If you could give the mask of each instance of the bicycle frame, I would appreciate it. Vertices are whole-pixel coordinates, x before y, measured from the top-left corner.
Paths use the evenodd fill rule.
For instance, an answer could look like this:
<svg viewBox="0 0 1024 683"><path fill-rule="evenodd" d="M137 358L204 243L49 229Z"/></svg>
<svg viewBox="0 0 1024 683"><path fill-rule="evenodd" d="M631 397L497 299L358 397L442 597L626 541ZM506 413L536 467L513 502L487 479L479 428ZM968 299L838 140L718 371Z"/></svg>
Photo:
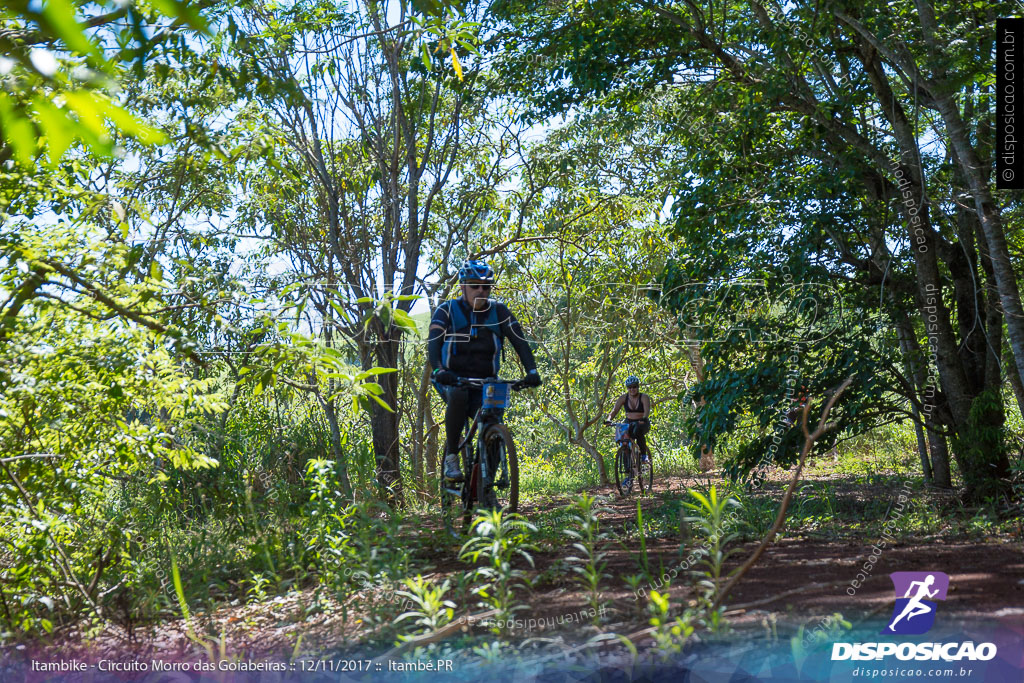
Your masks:
<svg viewBox="0 0 1024 683"><path fill-rule="evenodd" d="M607 425L615 427L616 431L615 438L616 443L619 447L628 446L630 454L630 473L634 481L640 482L642 493L642 477L639 451L639 447L636 441L629 433L629 421L616 422L606 421ZM616 480L618 483L618 470L616 470ZM621 490L620 488L620 494L624 495ZM615 467L618 467L617 462Z"/></svg>
<svg viewBox="0 0 1024 683"><path fill-rule="evenodd" d="M458 445L457 452L461 452L476 438L475 448L471 449L472 459L469 464L472 466L478 463L481 469L481 479L484 484L490 484L492 480L488 470L489 464L486 458L480 456L484 450L483 435L489 425L503 422L493 409L481 407L477 412L464 439ZM501 463L504 475L507 476L507 463L503 454Z"/></svg>
<svg viewBox="0 0 1024 683"><path fill-rule="evenodd" d="M495 484L495 472L489 472L490 464L487 457L483 457L485 452L484 434L492 424L503 424L502 413L510 401L510 390L520 389L520 380L510 380L499 378L476 379L472 378L460 378L459 385L469 388L484 388L485 392L490 392L493 387L505 387L501 390L494 390L493 395L485 395L481 406L474 416L464 437L458 445L457 452L462 453L464 449L469 449L470 456L467 468L465 481L457 488L448 488L449 493L461 496L464 508L468 510L475 502L482 501L485 492ZM497 481L508 481L509 477L507 454L503 452L500 461L500 474ZM473 466L480 466L480 489L473 494Z"/></svg>
<svg viewBox="0 0 1024 683"><path fill-rule="evenodd" d="M490 425L503 423L502 414L510 401L510 396L506 394L493 400L488 404L488 396L483 396L483 403L470 424L466 437L459 444L459 453L476 437L476 449L472 452L473 459L470 465L480 464L480 482L486 485L492 483L493 478L487 470L488 466L487 459L479 456L483 453L483 434ZM506 380L496 377L482 380L463 378L462 385L469 387L485 387L505 385L511 388L517 384L519 380ZM502 459L502 474L508 478L508 465L503 454Z"/></svg>

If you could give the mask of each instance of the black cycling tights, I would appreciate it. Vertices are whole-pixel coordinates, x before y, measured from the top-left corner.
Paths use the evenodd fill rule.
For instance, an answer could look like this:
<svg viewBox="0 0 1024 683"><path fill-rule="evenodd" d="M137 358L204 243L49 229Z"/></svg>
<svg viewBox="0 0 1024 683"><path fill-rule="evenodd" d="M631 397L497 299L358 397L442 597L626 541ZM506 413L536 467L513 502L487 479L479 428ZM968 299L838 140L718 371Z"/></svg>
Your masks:
<svg viewBox="0 0 1024 683"><path fill-rule="evenodd" d="M444 387L442 395L445 399L447 404L445 416L446 442L445 454L456 453L465 426L468 418L473 416L482 404L482 390L478 388L452 387Z"/></svg>
<svg viewBox="0 0 1024 683"><path fill-rule="evenodd" d="M650 431L650 422L646 419L640 420L628 420L629 426L629 434L638 444L641 454L649 454L645 436Z"/></svg>

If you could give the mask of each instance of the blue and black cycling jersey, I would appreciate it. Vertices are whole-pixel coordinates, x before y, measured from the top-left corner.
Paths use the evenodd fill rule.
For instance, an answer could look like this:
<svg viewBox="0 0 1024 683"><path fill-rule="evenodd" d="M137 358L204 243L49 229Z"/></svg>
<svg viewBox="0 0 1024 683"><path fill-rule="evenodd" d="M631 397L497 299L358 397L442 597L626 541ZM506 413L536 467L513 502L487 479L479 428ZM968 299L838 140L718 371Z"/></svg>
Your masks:
<svg viewBox="0 0 1024 683"><path fill-rule="evenodd" d="M505 304L490 299L487 311L473 311L464 297L443 302L435 310L430 323L430 328L441 327L446 331L442 335L431 329L428 342L428 358L433 368L443 367L462 377L482 378L500 375L500 368L504 338L508 339L519 356L527 372L536 369L535 359L519 323Z"/></svg>

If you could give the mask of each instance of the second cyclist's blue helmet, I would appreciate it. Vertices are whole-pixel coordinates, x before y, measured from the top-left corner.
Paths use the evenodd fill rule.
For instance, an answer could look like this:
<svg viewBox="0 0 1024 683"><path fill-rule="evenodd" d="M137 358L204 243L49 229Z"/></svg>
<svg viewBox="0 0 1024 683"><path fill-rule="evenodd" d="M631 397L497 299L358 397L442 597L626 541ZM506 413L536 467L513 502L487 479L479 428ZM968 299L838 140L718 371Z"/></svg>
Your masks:
<svg viewBox="0 0 1024 683"><path fill-rule="evenodd" d="M461 266L459 272L459 282L475 281L494 284L494 271L485 261L477 260L467 260Z"/></svg>
<svg viewBox="0 0 1024 683"><path fill-rule="evenodd" d="M639 386L640 381L638 377L634 375L630 375L625 381L626 389L633 385Z"/></svg>

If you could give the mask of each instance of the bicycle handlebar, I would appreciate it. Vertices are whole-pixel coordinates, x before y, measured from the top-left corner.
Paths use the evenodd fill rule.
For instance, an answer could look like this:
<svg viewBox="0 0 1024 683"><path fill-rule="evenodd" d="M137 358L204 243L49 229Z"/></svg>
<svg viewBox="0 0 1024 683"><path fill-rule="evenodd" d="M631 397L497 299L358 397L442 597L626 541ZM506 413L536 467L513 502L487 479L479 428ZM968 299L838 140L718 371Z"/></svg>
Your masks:
<svg viewBox="0 0 1024 683"><path fill-rule="evenodd" d="M476 378L458 377L457 385L468 387L481 387L485 384L510 384L513 391L517 391L525 387L522 385L523 379L518 379L514 380L495 377L487 378Z"/></svg>

